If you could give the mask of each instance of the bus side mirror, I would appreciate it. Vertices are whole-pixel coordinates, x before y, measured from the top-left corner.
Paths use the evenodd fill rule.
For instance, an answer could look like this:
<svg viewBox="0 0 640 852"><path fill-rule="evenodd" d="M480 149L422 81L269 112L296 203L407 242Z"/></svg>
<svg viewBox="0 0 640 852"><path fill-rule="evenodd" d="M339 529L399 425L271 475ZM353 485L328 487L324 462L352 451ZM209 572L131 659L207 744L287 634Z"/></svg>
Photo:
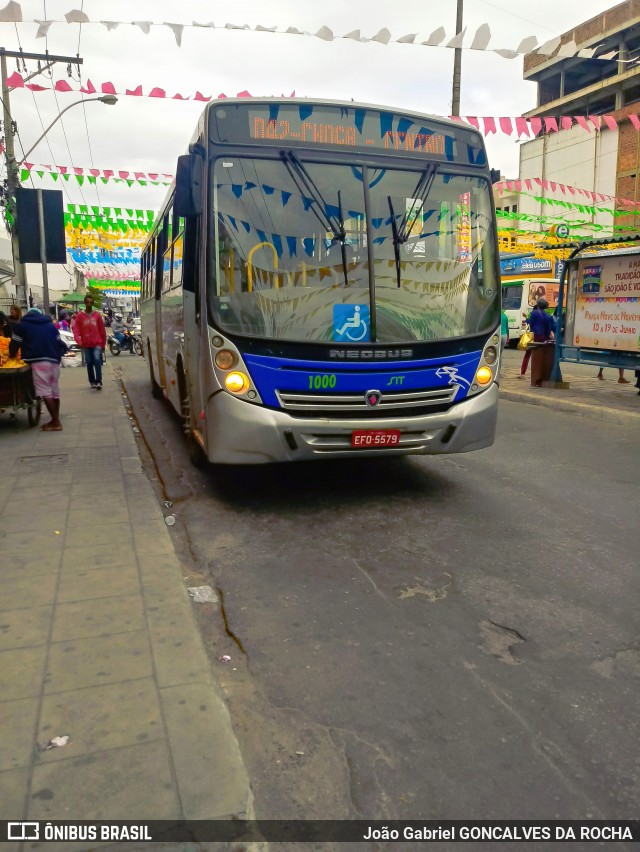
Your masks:
<svg viewBox="0 0 640 852"><path fill-rule="evenodd" d="M202 195L202 157L200 151L195 151L189 154L180 156L178 160L176 174L175 212L178 217L192 217L200 214Z"/></svg>
<svg viewBox="0 0 640 852"><path fill-rule="evenodd" d="M490 172L490 177L491 183L492 185L500 181L501 179L501 175L500 170L496 169L491 169Z"/></svg>

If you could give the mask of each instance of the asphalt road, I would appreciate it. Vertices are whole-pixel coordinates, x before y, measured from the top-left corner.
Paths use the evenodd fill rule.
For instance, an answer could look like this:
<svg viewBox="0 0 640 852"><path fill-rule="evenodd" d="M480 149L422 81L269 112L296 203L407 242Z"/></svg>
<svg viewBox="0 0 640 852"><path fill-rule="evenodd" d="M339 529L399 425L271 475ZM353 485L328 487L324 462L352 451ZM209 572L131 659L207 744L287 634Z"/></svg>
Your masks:
<svg viewBox="0 0 640 852"><path fill-rule="evenodd" d="M188 462L177 421L166 404L151 399L144 360L120 357L129 399L155 464L159 499L173 501L176 542L184 557L187 585L211 584L217 591L221 605L195 604L209 652L228 699L233 722L254 787L256 812L261 818L490 819L637 818L640 789L640 726L637 702L640 682L638 535L639 436L628 429L533 406L502 402L495 447L467 455L197 471Z"/></svg>

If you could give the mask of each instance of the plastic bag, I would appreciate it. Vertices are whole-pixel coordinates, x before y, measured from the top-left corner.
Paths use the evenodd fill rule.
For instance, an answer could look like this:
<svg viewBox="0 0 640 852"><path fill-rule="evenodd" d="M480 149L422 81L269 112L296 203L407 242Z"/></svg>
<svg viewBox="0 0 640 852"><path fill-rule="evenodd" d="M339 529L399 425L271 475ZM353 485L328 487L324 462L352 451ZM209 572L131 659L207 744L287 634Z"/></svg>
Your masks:
<svg viewBox="0 0 640 852"><path fill-rule="evenodd" d="M534 341L534 335L528 328L523 334L520 339L517 345L517 349L522 351L527 349L528 345Z"/></svg>

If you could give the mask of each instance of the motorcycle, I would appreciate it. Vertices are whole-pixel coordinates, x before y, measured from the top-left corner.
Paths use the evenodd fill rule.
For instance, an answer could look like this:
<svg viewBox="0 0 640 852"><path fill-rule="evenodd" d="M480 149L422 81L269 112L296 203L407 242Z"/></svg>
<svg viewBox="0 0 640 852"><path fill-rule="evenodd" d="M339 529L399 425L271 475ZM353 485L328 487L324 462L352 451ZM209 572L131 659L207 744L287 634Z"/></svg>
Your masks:
<svg viewBox="0 0 640 852"><path fill-rule="evenodd" d="M124 334L124 341L121 343L113 333L108 336L107 343L110 353L114 356L119 356L122 350L126 350L132 355L143 356L143 350L141 337L126 328L122 333Z"/></svg>

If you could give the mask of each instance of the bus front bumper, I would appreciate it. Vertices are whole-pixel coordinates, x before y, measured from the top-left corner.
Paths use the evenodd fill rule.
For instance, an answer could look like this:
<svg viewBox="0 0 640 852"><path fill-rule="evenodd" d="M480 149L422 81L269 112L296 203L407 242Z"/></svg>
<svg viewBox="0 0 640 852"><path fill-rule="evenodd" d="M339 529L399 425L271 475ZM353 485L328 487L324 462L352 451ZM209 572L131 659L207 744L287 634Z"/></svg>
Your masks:
<svg viewBox="0 0 640 852"><path fill-rule="evenodd" d="M498 386L494 383L490 388L451 407L448 411L403 418L357 418L334 421L319 417L307 418L293 417L288 413L265 408L238 399L223 391L217 393L210 399L207 409L207 456L213 464L252 464L354 457L394 456L410 454L437 454L466 452L491 446L494 440L497 416ZM363 430L399 429L401 433L399 445L383 448L352 448L351 443L352 431Z"/></svg>

